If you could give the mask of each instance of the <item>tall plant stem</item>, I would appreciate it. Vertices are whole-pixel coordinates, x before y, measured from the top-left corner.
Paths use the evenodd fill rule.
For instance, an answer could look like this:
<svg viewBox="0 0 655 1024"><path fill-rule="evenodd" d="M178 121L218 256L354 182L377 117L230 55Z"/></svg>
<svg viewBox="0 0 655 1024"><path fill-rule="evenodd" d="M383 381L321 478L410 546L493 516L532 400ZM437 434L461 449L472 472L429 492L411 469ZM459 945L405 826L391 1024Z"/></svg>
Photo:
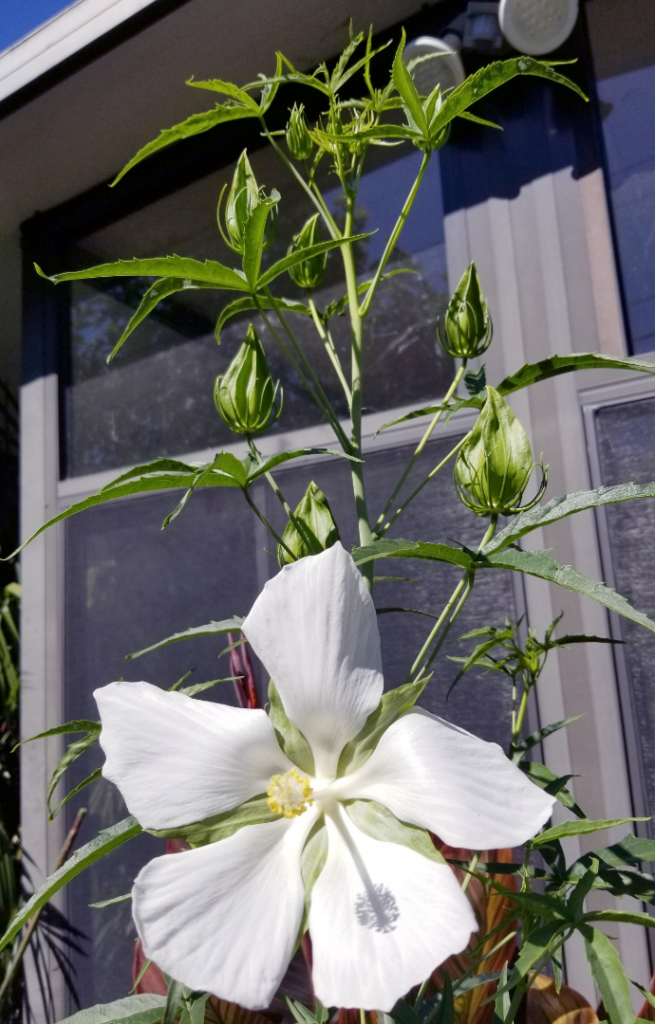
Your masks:
<svg viewBox="0 0 655 1024"><path fill-rule="evenodd" d="M359 307L356 274L352 243L348 242L341 247L347 286L349 311L351 326L351 454L361 459L362 444L361 421L362 417L363 355L363 321ZM372 542L373 536L368 515L363 465L360 461L351 465L352 479L359 533L360 544L365 547ZM345 226L345 235L349 236L352 232L355 196L348 192ZM361 568L369 590L373 587L374 563L370 562Z"/></svg>
<svg viewBox="0 0 655 1024"><path fill-rule="evenodd" d="M474 574L467 571L457 585L418 654L411 668L406 681L408 682L420 677L425 672L436 656L444 641L452 625L461 611L473 587ZM497 516L492 516L489 526L477 548L478 552L489 542L494 535L497 523ZM443 633L431 654L427 657L429 650L449 616L451 617Z"/></svg>
<svg viewBox="0 0 655 1024"><path fill-rule="evenodd" d="M336 372L343 389L349 408L351 407L352 397L351 390L344 373L343 368L330 333L325 327L321 320L313 298L310 297L308 303L317 332L323 343L327 354Z"/></svg>
<svg viewBox="0 0 655 1024"><path fill-rule="evenodd" d="M14 955L10 963L0 986L0 1005L12 982L37 926L42 912L43 907L30 918ZM61 868L67 859L87 811L82 807L78 812L56 863L55 870Z"/></svg>
<svg viewBox="0 0 655 1024"><path fill-rule="evenodd" d="M529 694L532 687L532 681L524 678L524 686L519 708L514 720L512 733L511 750L513 752L519 740L527 708Z"/></svg>
<svg viewBox="0 0 655 1024"><path fill-rule="evenodd" d="M417 194L419 188L431 156L431 151L425 153L416 179L404 204L381 257L374 277L361 305L361 316L365 317L369 311L376 290L385 267L391 255L400 235ZM350 230L346 229L345 234L351 234Z"/></svg>
<svg viewBox="0 0 655 1024"><path fill-rule="evenodd" d="M416 448L395 487L377 521L374 530L378 532L401 489L408 477L416 461L422 452L436 427L443 412L443 405L446 405L455 392L466 368L466 359L464 359L443 399L442 407L437 411Z"/></svg>

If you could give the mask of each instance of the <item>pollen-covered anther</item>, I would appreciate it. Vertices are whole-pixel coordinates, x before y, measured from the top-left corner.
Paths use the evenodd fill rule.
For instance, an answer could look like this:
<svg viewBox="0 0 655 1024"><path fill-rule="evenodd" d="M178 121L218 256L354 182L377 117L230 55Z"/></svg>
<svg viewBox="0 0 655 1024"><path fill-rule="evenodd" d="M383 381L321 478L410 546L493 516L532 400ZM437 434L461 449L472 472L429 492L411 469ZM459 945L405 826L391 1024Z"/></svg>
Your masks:
<svg viewBox="0 0 655 1024"><path fill-rule="evenodd" d="M300 775L296 767L283 774L273 776L267 789L268 804L272 811L287 818L292 818L305 812L313 803L313 793L311 785L307 777Z"/></svg>

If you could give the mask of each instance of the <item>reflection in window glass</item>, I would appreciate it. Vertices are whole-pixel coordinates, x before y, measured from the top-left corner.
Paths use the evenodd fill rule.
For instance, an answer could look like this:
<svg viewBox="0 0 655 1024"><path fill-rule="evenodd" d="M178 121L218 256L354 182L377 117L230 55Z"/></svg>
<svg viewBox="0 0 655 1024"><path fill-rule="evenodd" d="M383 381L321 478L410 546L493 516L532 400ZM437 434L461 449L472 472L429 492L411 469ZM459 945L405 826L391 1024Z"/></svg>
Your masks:
<svg viewBox="0 0 655 1024"><path fill-rule="evenodd" d="M650 0L594 0L587 8L606 154L611 198L630 338L634 353L649 351L655 348L655 197L655 17L655 4Z"/></svg>
<svg viewBox="0 0 655 1024"><path fill-rule="evenodd" d="M224 327L218 347L213 332L219 312L235 295L206 290L188 291L167 298L133 334L108 368L106 360L151 281L121 279L76 283L73 287L69 373L66 395L66 476L78 476L165 455L178 455L224 444L234 439L215 411L212 395L213 381L226 367L242 341L250 318L234 318ZM439 162L435 155L388 270L411 269L384 281L366 325L365 411L373 412L437 397L450 381L450 365L437 344L435 328L448 300ZM162 256L174 252L198 259L213 258L231 264L238 258L224 247L215 226L215 206L223 184L231 179L231 166L83 240L77 255L81 266L127 256ZM381 230L356 246L359 280L370 277L420 164L421 153L413 152L398 158L381 149L370 154L370 170L361 181L355 231ZM282 191L278 235L265 259L270 263L283 256L292 236L315 210L303 192L268 150L254 153L252 163L259 182ZM265 346L273 375L281 380L284 393L283 413L274 430L285 431L318 424L321 415L259 316L252 318ZM290 323L325 384L325 390L342 416L348 414L337 379L309 318L292 313ZM319 310L342 295L339 254L331 253L324 285L314 297ZM332 320L335 343L344 363L349 354L349 328L346 316ZM276 283L277 294L303 301L304 296L286 275ZM326 169L325 191L338 216L339 204Z"/></svg>

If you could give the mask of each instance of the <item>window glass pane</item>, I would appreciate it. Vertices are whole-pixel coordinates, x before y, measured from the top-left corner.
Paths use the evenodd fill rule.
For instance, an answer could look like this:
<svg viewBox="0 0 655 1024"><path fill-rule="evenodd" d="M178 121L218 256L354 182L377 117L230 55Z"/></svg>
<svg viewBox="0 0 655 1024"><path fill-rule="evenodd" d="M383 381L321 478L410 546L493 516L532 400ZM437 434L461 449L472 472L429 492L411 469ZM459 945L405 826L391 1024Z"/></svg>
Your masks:
<svg viewBox="0 0 655 1024"><path fill-rule="evenodd" d="M275 546L236 491L209 489L195 493L181 516L162 532L159 524L176 503L177 494L154 495L95 508L66 521L65 669L67 718L98 718L92 690L114 679L147 680L167 688L192 668L191 682L230 675L228 659L218 657L228 641L224 638L179 642L132 662L124 656L186 627L248 611L267 578L277 573L277 564L267 552ZM135 937L128 903L97 910L87 905L129 892L138 866L165 849L162 841L146 836L127 844L79 876L67 890L71 921L88 937L81 942L89 956L74 955L77 985L85 1005L117 998L129 990ZM446 643L421 701L424 707L488 739L508 743L511 696L509 681L499 675L472 672L447 696L457 668L446 657L470 651L471 643ZM406 535L476 547L486 524L473 515L463 515L446 470L443 478L424 489L400 522ZM378 575L409 576L417 582L379 582L374 596L378 609L411 608L435 614L443 607L460 575L450 567L414 562L386 561L377 564ZM379 614L386 687L401 684L433 622L421 615L396 611ZM457 623L453 637L482 624L503 625L505 614L514 615L513 574L488 572L481 576ZM357 540L350 477L345 459L316 462L311 474L329 498L346 549ZM87 835L124 817L126 811L114 788L103 782L74 799L68 807L69 821L81 803L90 808ZM412 450L400 448L368 457L371 509L376 514ZM298 501L308 480L307 468L280 471L277 479L291 503ZM430 469L450 450L456 438L429 443L416 473ZM103 761L97 747L74 765L68 781L73 786ZM278 502L261 483L255 499L280 527ZM229 683L213 688L202 698L234 702ZM260 694L268 682L258 665Z"/></svg>
<svg viewBox="0 0 655 1024"><path fill-rule="evenodd" d="M655 4L650 0L595 0L586 5L596 76L607 162L610 190L628 322L627 326L634 353L655 349L655 280L652 270L655 253L655 102Z"/></svg>
<svg viewBox="0 0 655 1024"><path fill-rule="evenodd" d="M631 403L613 405L599 410L595 417L598 448L603 484L612 485L629 480L645 484L655 478L655 398ZM655 499L646 499L606 506L615 588L628 599L632 605L655 619L655 589L653 585L652 560L649 555L655 545ZM653 665L655 661L655 636L644 628L620 618L621 632L630 645L622 649L628 669L630 694L632 702L648 809L644 814L655 814L655 692Z"/></svg>
<svg viewBox="0 0 655 1024"><path fill-rule="evenodd" d="M219 312L236 294L199 290L171 295L132 335L109 368L105 363L150 281L117 279L73 284L68 385L66 389L66 475L73 476L131 464L152 457L196 451L235 440L215 412L212 395L213 379L225 370L252 319L263 340L274 376L281 379L284 392L283 412L274 429L287 431L320 422L319 412L259 316L243 316L227 323L217 347L213 331ZM415 273L396 275L383 282L365 330L365 409L372 412L439 396L449 383L450 365L436 341L436 321L448 302L441 188L438 156L433 158L389 269L408 267ZM82 240L75 256L81 266L126 257L164 256L175 253L199 259L211 258L239 266L239 258L222 243L215 224L216 201L224 184L232 179L231 166ZM389 149L371 152L368 172L361 181L355 231L381 230L356 246L359 279L369 278L420 165L421 154L414 151L399 157ZM265 259L270 263L284 255L291 238L315 209L272 152L262 149L251 156L258 182L282 192L277 238ZM288 319L341 415L347 414L337 378L308 317L291 314ZM324 285L314 296L319 310L343 294L340 255L331 253ZM346 366L349 359L349 329L347 316L332 320L335 344ZM273 285L277 295L307 301L287 275ZM326 163L323 186L338 218L342 211Z"/></svg>

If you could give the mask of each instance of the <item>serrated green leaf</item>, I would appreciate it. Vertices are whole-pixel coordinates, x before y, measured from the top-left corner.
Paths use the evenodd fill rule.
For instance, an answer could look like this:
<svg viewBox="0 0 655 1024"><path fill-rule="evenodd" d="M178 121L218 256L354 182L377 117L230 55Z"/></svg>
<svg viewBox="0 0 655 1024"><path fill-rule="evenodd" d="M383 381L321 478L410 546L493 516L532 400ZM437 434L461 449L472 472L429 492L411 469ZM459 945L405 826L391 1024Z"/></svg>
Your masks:
<svg viewBox="0 0 655 1024"><path fill-rule="evenodd" d="M61 725L52 728L22 741L13 748L12 752L27 743L41 739L59 735L71 734L79 732L89 732L95 729L100 730L101 723L90 720L85 720L73 720Z"/></svg>
<svg viewBox="0 0 655 1024"><path fill-rule="evenodd" d="M192 78L186 81L187 86L217 93L231 98L237 100L250 108L255 115L259 116L260 112L259 104L249 95L248 89L241 88L232 83L220 79L204 80L196 80ZM252 84L249 88L256 88Z"/></svg>
<svg viewBox="0 0 655 1024"><path fill-rule="evenodd" d="M379 705L368 717L359 733L343 747L339 760L337 770L337 778L353 772L370 757L384 732L405 712L415 705L429 678L423 678L416 681L404 684L383 694Z"/></svg>
<svg viewBox="0 0 655 1024"><path fill-rule="evenodd" d="M548 829L536 836L532 841L532 845L537 845L565 837L591 833L636 821L646 821L650 818L639 818L603 819L597 820L581 819L568 821Z"/></svg>
<svg viewBox="0 0 655 1024"><path fill-rule="evenodd" d="M582 490L553 498L546 504L518 514L507 527L496 536L484 550L483 554L489 554L515 543L522 537L532 531L560 520L578 512L612 503L617 503L633 499L655 497L655 481L645 484L628 483L612 486L604 486L591 490Z"/></svg>
<svg viewBox="0 0 655 1024"><path fill-rule="evenodd" d="M312 258L322 253L330 251L348 243L352 243L370 237L372 233L366 233L326 241L298 250L287 255L278 261L266 271L258 281L255 290L263 289L270 285L276 278L293 266L299 263Z"/></svg>
<svg viewBox="0 0 655 1024"><path fill-rule="evenodd" d="M533 966L557 946L562 934L571 925L563 919L549 922L535 930L523 944L518 958L507 983L507 988L511 990L530 971Z"/></svg>
<svg viewBox="0 0 655 1024"><path fill-rule="evenodd" d="M64 797L55 808L50 812L49 819L50 823L54 819L65 804L85 788L96 781L101 777L102 772L102 768L97 768Z"/></svg>
<svg viewBox="0 0 655 1024"><path fill-rule="evenodd" d="M219 124L240 119L258 116L259 111L254 111L248 107L217 104L213 110L195 114L169 129L162 130L158 137L140 149L137 153L123 168L113 181L112 186L116 185L124 176L131 169L147 157L175 142L203 133Z"/></svg>
<svg viewBox="0 0 655 1024"><path fill-rule="evenodd" d="M286 714L283 704L273 680L270 680L268 690L269 706L269 717L274 728L279 745L290 760L304 772L313 776L315 773L314 756L310 745L300 730L290 720Z"/></svg>
<svg viewBox="0 0 655 1024"><path fill-rule="evenodd" d="M360 831L373 838L383 842L389 842L404 846L437 863L446 864L445 859L435 847L426 830L400 821L394 814L381 804L373 800L346 800L344 806L349 817Z"/></svg>
<svg viewBox="0 0 655 1024"><path fill-rule="evenodd" d="M256 301L253 295L248 295L233 301L222 310L218 319L215 330L215 335L220 345L220 333L228 320L242 313L263 309L267 310L273 308L273 303L267 295L258 295ZM275 297L275 305L285 312L292 312L312 317L311 309L305 304L296 301Z"/></svg>
<svg viewBox="0 0 655 1024"><path fill-rule="evenodd" d="M559 777L543 764L535 761L520 761L518 766L534 783L556 797L558 801L582 819L586 817L583 811L575 802L571 793L566 787L566 782L574 776L568 775Z"/></svg>
<svg viewBox="0 0 655 1024"><path fill-rule="evenodd" d="M196 684L186 687L180 688L178 692L189 697L193 697L219 684L236 681L239 677L232 676L219 679L212 680Z"/></svg>
<svg viewBox="0 0 655 1024"><path fill-rule="evenodd" d="M131 259L102 264L84 270L68 272L47 276L36 263L35 267L39 275L55 284L67 281L120 277L131 277L140 276L178 279L182 278L228 290L247 291L248 285L242 274L223 265L217 261L207 260L203 262L175 255L167 257L146 259Z"/></svg>
<svg viewBox="0 0 655 1024"><path fill-rule="evenodd" d="M194 290L214 287L204 282L171 278L159 280L153 283L145 293L137 309L129 321L118 341L115 345L107 359L108 363L112 361L127 339L135 329L155 308L163 299L179 291Z"/></svg>
<svg viewBox="0 0 655 1024"><path fill-rule="evenodd" d="M401 539L388 540L383 539L365 547L353 549L353 558L356 564L360 565L376 559L392 557L399 558L413 558L437 561L456 565L465 570L470 570L474 565L474 559L465 551L442 544L437 544Z"/></svg>
<svg viewBox="0 0 655 1024"><path fill-rule="evenodd" d="M234 809L191 824L163 830L147 829L149 833L163 839L178 838L184 839L194 846L203 846L227 838L246 826L279 820L280 816L269 808L266 793L252 798Z"/></svg>
<svg viewBox="0 0 655 1024"><path fill-rule="evenodd" d="M173 634L166 638L139 651L125 656L130 659L134 659L158 649L171 643L187 639L192 639L203 636L213 636L233 632L239 632L245 620L243 616L233 616L232 618L218 621L213 621L205 625L195 627Z"/></svg>
<svg viewBox="0 0 655 1024"><path fill-rule="evenodd" d="M584 915L583 920L585 923L590 922L605 922L628 923L650 928L655 927L655 917L647 913L632 911L600 910L602 911L594 911Z"/></svg>
<svg viewBox="0 0 655 1024"><path fill-rule="evenodd" d="M631 1003L629 984L619 957L610 939L597 929L586 926L580 929L584 937L586 955L611 1024L634 1024L635 1016Z"/></svg>
<svg viewBox="0 0 655 1024"><path fill-rule="evenodd" d="M408 119L419 132L427 138L428 132L428 127L420 96L403 60L403 54L406 37L403 29L400 43L394 58L392 72L393 83L402 100Z"/></svg>
<svg viewBox="0 0 655 1024"><path fill-rule="evenodd" d="M569 566L561 566L545 551L525 551L513 549L507 549L486 556L485 561L475 564L485 568L501 568L523 572L554 583L574 592L590 598L610 610L655 632L655 622L631 606L628 601L612 589L577 572Z"/></svg>
<svg viewBox="0 0 655 1024"><path fill-rule="evenodd" d="M655 364L639 360L603 355L596 353L572 353L564 356L555 355L535 363L526 364L515 373L507 376L497 387L498 392L504 396L555 376L579 370L592 369L622 369L655 374Z"/></svg>
<svg viewBox="0 0 655 1024"><path fill-rule="evenodd" d="M47 804L50 815L50 822L55 817L59 809L69 798L86 785L95 780L92 776L85 780L57 806L53 812L50 804L54 791L68 768L88 749L98 741L100 734L100 727L95 725L86 736L70 744L56 766L49 783L47 791Z"/></svg>
<svg viewBox="0 0 655 1024"><path fill-rule="evenodd" d="M573 723L583 717L582 715L576 715L551 724L540 729L535 730L531 735L515 746L513 757L513 761L518 761L531 749L549 736Z"/></svg>
<svg viewBox="0 0 655 1024"><path fill-rule="evenodd" d="M134 817L129 816L120 822L100 832L97 837L75 851L65 864L46 879L29 900L12 919L8 928L0 940L0 951L10 942L34 913L39 910L65 885L74 877L101 858L143 831Z"/></svg>
<svg viewBox="0 0 655 1024"><path fill-rule="evenodd" d="M159 1024L163 1019L166 1003L166 996L149 994L131 995L107 1004L100 1004L80 1011L60 1022L60 1024Z"/></svg>
<svg viewBox="0 0 655 1024"><path fill-rule="evenodd" d="M309 455L319 455L324 454L344 458L350 461L360 462L364 461L341 451L324 448L303 448L292 451L279 453L267 459L260 464L253 461L250 463L245 482L249 485L257 479L278 466L288 461Z"/></svg>

